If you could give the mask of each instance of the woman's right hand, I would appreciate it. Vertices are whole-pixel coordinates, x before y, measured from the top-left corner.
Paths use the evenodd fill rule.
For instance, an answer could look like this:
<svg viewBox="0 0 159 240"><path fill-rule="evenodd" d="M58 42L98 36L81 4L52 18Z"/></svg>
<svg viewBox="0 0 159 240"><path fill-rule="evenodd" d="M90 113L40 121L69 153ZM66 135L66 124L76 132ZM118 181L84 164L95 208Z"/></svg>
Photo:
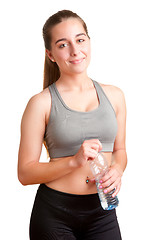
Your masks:
<svg viewBox="0 0 159 240"><path fill-rule="evenodd" d="M82 144L78 152L75 154L73 160L74 158L74 165L77 167L82 167L86 164L88 160L93 160L97 155L100 150L101 152L102 146L101 142L97 139L91 139L89 140L85 140Z"/></svg>

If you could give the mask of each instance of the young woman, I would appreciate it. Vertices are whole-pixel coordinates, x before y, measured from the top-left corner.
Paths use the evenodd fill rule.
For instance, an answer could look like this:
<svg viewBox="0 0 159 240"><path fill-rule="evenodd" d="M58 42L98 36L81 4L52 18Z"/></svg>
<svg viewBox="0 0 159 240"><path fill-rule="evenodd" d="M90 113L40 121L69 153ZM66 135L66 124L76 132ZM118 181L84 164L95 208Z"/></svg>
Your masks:
<svg viewBox="0 0 159 240"><path fill-rule="evenodd" d="M18 171L18 176L20 181L23 185L34 184L40 184L36 196L31 216L30 225L30 240L53 239L61 240L66 239L70 240L77 239L98 239L117 240L121 239L120 231L115 210L103 210L100 204L94 179L89 166L89 161L94 159L101 150L109 162L109 172L102 178L101 187L104 192L108 192L115 188L114 196L118 195L121 185L121 178L126 167L127 159L125 146L126 112L126 106L123 92L117 87L103 84L89 78L87 74L87 68L90 62L91 49L90 46L90 39L86 25L82 19L76 14L68 10L64 10L56 13L47 20L43 28L43 34L46 51L46 55L44 73L44 90L31 98L28 103L23 115L21 125L21 137L19 150ZM42 146L44 142L50 157L50 161L46 163L39 162Z"/></svg>

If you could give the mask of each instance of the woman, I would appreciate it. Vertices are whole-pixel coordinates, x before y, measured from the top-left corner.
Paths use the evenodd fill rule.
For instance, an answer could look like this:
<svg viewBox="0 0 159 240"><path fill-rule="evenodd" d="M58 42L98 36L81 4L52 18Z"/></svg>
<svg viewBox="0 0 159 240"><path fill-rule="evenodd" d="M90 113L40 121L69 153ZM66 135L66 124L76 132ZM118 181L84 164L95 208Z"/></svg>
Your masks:
<svg viewBox="0 0 159 240"><path fill-rule="evenodd" d="M24 112L21 124L21 137L19 150L18 173L19 180L23 185L34 184L40 184L35 200L31 216L30 225L30 240L41 239L83 239L117 239L121 239L120 232L115 210L106 211L101 208L94 179L89 167L89 161L94 159L101 150L108 160L110 169L108 173L102 179L100 188L108 192L115 188L113 196L117 195L120 189L122 176L126 167L127 159L125 145L126 111L124 96L123 92L118 88L114 86L104 85L89 78L86 71L90 61L90 40L86 25L82 19L76 14L68 10L64 10L56 13L47 20L43 28L43 34L46 51L44 74L44 90L30 99ZM46 163L39 162L43 141L48 151L50 158L50 162Z"/></svg>

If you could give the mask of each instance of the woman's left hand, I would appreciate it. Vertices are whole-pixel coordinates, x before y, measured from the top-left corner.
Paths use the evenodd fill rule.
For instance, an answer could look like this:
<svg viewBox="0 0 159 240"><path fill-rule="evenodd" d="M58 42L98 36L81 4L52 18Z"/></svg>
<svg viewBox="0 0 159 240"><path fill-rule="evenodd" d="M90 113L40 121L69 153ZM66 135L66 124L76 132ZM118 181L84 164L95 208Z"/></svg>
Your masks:
<svg viewBox="0 0 159 240"><path fill-rule="evenodd" d="M120 167L119 165L115 164L109 168L109 170L100 181L101 185L100 186L101 189L103 189L104 193L108 193L109 192L115 188L115 192L112 195L112 197L115 197L118 193L120 191L121 185L121 180L123 173L123 172Z"/></svg>

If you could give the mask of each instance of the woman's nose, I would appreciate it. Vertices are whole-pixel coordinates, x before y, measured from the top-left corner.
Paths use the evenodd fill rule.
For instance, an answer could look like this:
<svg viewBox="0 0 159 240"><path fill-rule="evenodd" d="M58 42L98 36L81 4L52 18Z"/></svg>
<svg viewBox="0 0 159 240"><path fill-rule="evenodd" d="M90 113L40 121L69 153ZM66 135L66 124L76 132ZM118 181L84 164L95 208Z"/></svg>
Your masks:
<svg viewBox="0 0 159 240"><path fill-rule="evenodd" d="M74 45L71 46L71 56L77 56L79 52L79 47L78 46L74 44Z"/></svg>

